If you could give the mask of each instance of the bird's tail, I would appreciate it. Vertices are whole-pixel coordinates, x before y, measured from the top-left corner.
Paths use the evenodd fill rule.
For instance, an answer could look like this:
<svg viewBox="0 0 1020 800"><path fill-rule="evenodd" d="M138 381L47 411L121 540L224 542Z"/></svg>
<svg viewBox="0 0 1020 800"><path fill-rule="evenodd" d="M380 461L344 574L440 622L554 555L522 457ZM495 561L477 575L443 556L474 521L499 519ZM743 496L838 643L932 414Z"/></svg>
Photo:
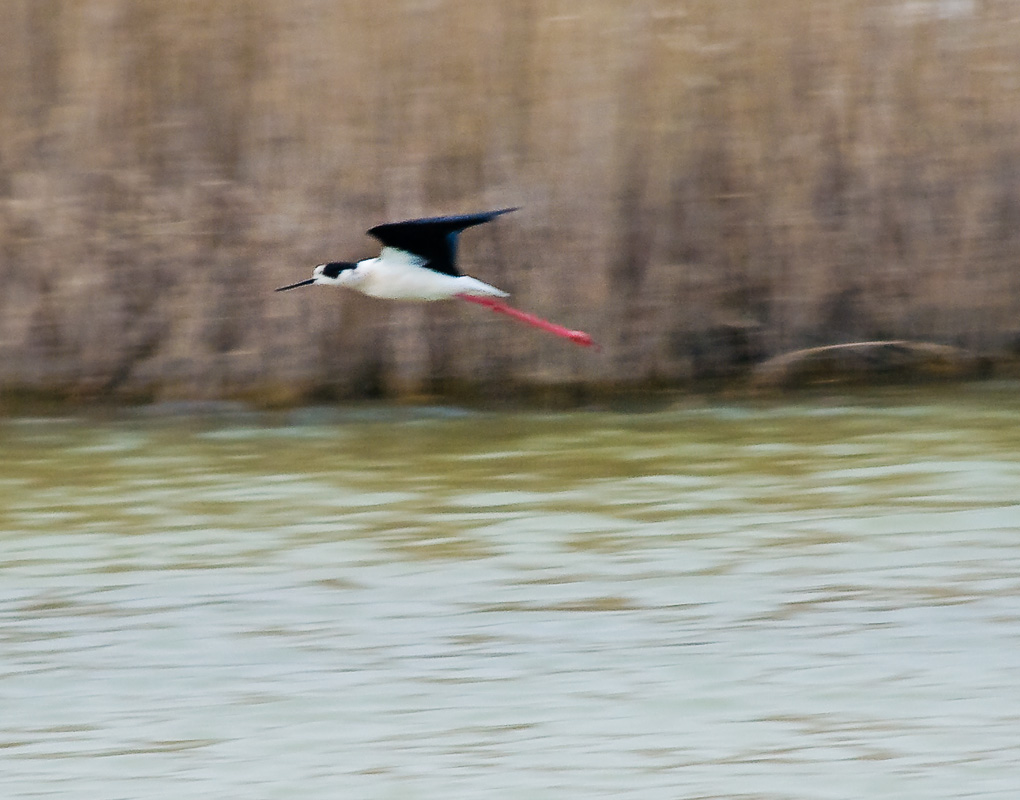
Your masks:
<svg viewBox="0 0 1020 800"><path fill-rule="evenodd" d="M469 276L462 276L457 279L459 284L459 293L467 295L475 296L498 297L502 298L509 297L508 293L474 278Z"/></svg>

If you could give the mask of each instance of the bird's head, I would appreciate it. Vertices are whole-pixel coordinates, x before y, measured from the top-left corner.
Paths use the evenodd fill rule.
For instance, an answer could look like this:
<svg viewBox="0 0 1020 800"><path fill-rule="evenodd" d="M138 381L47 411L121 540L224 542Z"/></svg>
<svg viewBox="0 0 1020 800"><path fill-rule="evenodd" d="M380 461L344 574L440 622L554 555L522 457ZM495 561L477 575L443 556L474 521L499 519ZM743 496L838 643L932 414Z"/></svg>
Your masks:
<svg viewBox="0 0 1020 800"><path fill-rule="evenodd" d="M316 284L339 286L348 285L358 264L349 262L329 262L315 267L313 271L313 277L293 284L277 288L276 291L284 291L304 286Z"/></svg>

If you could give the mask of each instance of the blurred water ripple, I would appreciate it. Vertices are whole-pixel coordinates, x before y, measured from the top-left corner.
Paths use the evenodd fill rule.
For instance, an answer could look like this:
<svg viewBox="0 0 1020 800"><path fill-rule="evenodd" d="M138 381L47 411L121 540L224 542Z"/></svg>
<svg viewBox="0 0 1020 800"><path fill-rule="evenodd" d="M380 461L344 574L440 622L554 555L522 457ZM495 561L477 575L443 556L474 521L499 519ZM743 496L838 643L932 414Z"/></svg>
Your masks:
<svg viewBox="0 0 1020 800"><path fill-rule="evenodd" d="M0 423L0 791L5 797L514 798L1014 798L1020 652L1020 402L1013 387L991 385L921 398L886 393L777 406L695 405L657 413L308 412L255 416L14 419Z"/></svg>

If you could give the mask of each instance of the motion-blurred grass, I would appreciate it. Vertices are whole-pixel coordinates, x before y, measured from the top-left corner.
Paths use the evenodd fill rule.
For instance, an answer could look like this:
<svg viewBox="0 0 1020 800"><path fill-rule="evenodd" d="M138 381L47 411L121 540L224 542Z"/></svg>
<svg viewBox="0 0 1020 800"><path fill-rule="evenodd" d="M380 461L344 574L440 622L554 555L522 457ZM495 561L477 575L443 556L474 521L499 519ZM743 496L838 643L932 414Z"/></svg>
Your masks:
<svg viewBox="0 0 1020 800"><path fill-rule="evenodd" d="M890 337L926 339L1008 357L1020 344L1020 8L1011 1L744 0L536 2L271 0L7 0L0 51L0 386L92 396L258 396L264 401L567 382L653 384L732 374L762 358L796 347ZM523 210L464 237L461 254L469 271L512 292L519 305L592 332L606 347L600 357L459 304L389 305L324 289L274 296L272 287L304 277L316 262L372 255L364 229L385 219L509 206Z"/></svg>

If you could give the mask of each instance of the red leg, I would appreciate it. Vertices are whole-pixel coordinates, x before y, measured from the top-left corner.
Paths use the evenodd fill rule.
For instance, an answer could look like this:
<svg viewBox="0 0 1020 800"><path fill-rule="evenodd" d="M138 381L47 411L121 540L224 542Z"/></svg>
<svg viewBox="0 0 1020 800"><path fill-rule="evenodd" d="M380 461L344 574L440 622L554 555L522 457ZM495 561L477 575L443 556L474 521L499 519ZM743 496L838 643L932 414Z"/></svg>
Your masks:
<svg viewBox="0 0 1020 800"><path fill-rule="evenodd" d="M531 314L512 307L495 298L463 294L458 294L458 298L487 307L494 311L508 316L571 341L583 347L593 347L597 350L601 349L592 339L590 335L582 331L572 330L548 321Z"/></svg>

